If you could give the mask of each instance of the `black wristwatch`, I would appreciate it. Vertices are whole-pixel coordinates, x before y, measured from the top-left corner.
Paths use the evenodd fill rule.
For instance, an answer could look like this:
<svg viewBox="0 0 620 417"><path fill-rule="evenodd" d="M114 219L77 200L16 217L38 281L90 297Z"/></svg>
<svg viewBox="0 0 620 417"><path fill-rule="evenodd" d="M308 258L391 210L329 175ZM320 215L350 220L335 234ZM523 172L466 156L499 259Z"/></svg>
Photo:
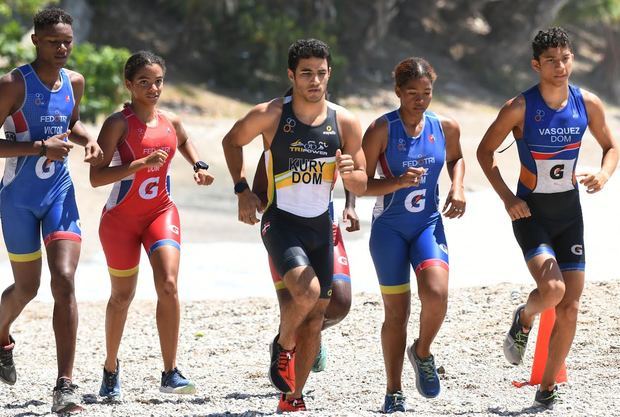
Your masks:
<svg viewBox="0 0 620 417"><path fill-rule="evenodd" d="M248 183L244 180L242 180L240 181L234 185L234 192L235 194L239 194L249 188L249 187Z"/></svg>
<svg viewBox="0 0 620 417"><path fill-rule="evenodd" d="M196 162L193 167L194 172L197 172L201 169L208 170L209 166L208 164L203 161L200 161L200 160Z"/></svg>

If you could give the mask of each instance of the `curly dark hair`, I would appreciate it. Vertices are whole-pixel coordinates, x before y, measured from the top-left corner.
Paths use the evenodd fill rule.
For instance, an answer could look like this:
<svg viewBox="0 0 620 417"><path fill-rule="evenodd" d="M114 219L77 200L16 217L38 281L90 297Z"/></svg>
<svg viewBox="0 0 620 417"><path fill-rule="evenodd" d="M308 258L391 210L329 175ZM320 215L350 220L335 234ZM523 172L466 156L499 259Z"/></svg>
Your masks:
<svg viewBox="0 0 620 417"><path fill-rule="evenodd" d="M297 67L300 59L315 58L325 58L329 67L331 64L331 57L328 45L323 41L315 39L298 39L289 47L288 54L288 68L294 72Z"/></svg>
<svg viewBox="0 0 620 417"><path fill-rule="evenodd" d="M544 31L539 31L532 42L533 57L538 60L541 54L550 48L567 47L572 51L572 46L567 33L562 27L552 27Z"/></svg>
<svg viewBox="0 0 620 417"><path fill-rule="evenodd" d="M166 67L165 62L163 58L149 51L139 51L130 56L127 61L124 68L124 75L125 79L132 81L137 72L142 68L148 65L155 64L159 65L162 69L165 75L166 71Z"/></svg>
<svg viewBox="0 0 620 417"><path fill-rule="evenodd" d="M437 77L435 70L425 58L415 57L411 57L403 60L394 68L393 75L396 86L401 87L403 86L412 79L419 79L425 77L429 79L433 84Z"/></svg>
<svg viewBox="0 0 620 417"><path fill-rule="evenodd" d="M43 29L43 28L55 25L61 23L67 24L71 26L73 22L73 18L68 13L63 10L59 8L47 8L39 11L33 18L34 28L35 33Z"/></svg>

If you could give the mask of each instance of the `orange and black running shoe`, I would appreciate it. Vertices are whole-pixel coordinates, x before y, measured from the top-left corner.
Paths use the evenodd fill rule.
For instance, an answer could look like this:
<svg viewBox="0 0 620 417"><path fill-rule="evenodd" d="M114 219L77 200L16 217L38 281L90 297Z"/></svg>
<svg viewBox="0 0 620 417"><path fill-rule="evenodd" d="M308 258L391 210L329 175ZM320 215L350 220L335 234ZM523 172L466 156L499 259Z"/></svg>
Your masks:
<svg viewBox="0 0 620 417"><path fill-rule="evenodd" d="M292 399L286 399L286 394L281 394L280 398L276 412L278 413L289 412L306 411L305 403L304 402L303 397Z"/></svg>
<svg viewBox="0 0 620 417"><path fill-rule="evenodd" d="M273 386L284 394L289 394L295 392L295 349L291 350L286 350L281 347L278 342L279 334L277 334L270 346L271 360L269 372L269 378Z"/></svg>

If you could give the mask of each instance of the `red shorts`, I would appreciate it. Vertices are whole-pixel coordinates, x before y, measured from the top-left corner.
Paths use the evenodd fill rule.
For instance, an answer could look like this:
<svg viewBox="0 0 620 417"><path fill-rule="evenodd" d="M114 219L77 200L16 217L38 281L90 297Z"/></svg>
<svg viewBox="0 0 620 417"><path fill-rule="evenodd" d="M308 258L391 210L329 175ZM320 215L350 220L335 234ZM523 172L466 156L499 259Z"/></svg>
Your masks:
<svg viewBox="0 0 620 417"><path fill-rule="evenodd" d="M341 281L350 282L350 272L348 259L344 245L340 228L337 223L333 223L332 227L334 242L334 261L333 281ZM271 258L269 256L268 260L272 277L276 290L280 290L286 288L282 279L276 270Z"/></svg>
<svg viewBox="0 0 620 417"><path fill-rule="evenodd" d="M181 235L179 214L176 206L172 202L151 215L136 217L115 209L103 212L100 223L99 232L100 239L106 258L109 271L111 275L120 277L133 275L137 273L140 260L140 246L142 245L149 256L156 249L161 246L168 245L173 246L180 250Z"/></svg>

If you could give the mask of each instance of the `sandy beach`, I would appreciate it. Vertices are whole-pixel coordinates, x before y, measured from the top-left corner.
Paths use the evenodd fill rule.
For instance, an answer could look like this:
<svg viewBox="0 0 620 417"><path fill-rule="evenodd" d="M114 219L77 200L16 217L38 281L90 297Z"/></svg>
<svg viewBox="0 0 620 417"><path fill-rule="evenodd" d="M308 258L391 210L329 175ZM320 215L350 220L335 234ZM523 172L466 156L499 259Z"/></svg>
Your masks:
<svg viewBox="0 0 620 417"><path fill-rule="evenodd" d="M158 381L161 364L154 321L154 301L137 301L131 310L120 353L124 399L122 404L104 403L97 397L104 355L103 328L105 306L103 302L80 303L81 322L74 375L84 399L87 416L265 416L274 413L278 398L267 378L268 344L276 331L277 307L272 298L243 298L229 301L200 301L183 303L179 368L197 383L199 390L195 396L171 397L158 392ZM410 409L407 415L432 416L515 416L535 414L565 416L617 416L620 400L613 386L620 377L620 309L615 301L620 285L618 281L603 283L588 283L584 295L577 336L567 363L569 383L562 385L562 403L553 411L542 412L531 408L535 387L513 388L512 381L528 380L533 352L530 346L523 366L513 367L505 361L501 347L512 309L526 296L529 287L501 284L485 287L451 290L447 318L433 348L437 365L443 369L441 379L443 392L437 399L425 400L415 391L413 368L406 361L403 377L404 389ZM357 293L349 316L340 325L324 332L324 342L328 349L329 361L326 371L310 376L305 397L310 416L378 416L385 389L379 334L382 318L382 304L378 294ZM3 401L0 416L42 416L49 412L55 367L50 303L36 302L30 305L14 326L17 343L15 357L19 379L15 387L1 386ZM419 303L414 301L409 329L410 342L416 332Z"/></svg>
<svg viewBox="0 0 620 417"><path fill-rule="evenodd" d="M236 203L219 142L235 120L187 118L187 129L216 178L214 186L199 188L192 183L191 168L180 156L173 162L173 196L181 212L183 243L179 288L183 310L178 360L180 369L196 382L200 391L193 397L170 397L158 393L161 360L155 322L155 294L147 259L143 255L137 299L132 306L120 353L125 402L110 405L97 398L104 355L104 316L110 284L97 233L100 212L110 188L93 189L88 182L88 168L81 161L82 151L76 147L69 158L83 225L83 251L76 278L76 293L81 313L74 377L86 404L86 416L261 416L273 414L278 399L267 378L268 344L277 330L278 310L257 229L237 222ZM433 110L452 116L461 123L463 151L467 166L466 183L468 210L463 220L445 222L451 258L451 288L448 314L433 350L442 372L442 393L438 399L424 400L415 390L413 369L405 363L404 388L411 415L432 416L515 416L539 412L530 408L534 394L534 387L513 388L510 381L528 379L533 352L531 345L523 367L513 367L504 360L501 345L514 307L524 301L532 285L501 202L489 188L476 161L475 150L484 130L495 116L495 109L473 103L450 109L440 103ZM620 275L615 268L616 240L620 227L615 208L620 192L620 178L613 178L601 194L581 196L586 226L587 280L576 339L567 363L569 382L562 387L563 401L555 410L541 415L600 416L620 415L620 399L613 386L620 378L620 307L616 300L620 285ZM384 397L385 379L379 337L383 309L368 247L370 212L374 199L364 198L357 202L363 231L344 235L352 269L354 298L351 312L346 320L323 335L330 354L327 371L311 375L306 392L307 415L324 416L378 415ZM0 384L0 416L45 416L51 407L51 389L56 372L49 273L45 272L37 299L27 307L11 329L17 343L15 356L19 382L13 387ZM601 154L591 136L585 136L578 170L597 169ZM515 145L498 157L507 183L514 185L519 172ZM13 282L3 243L0 248L0 290ZM246 150L246 169L250 176L261 151L258 140ZM417 332L419 304L413 296L410 343ZM364 128L385 109L359 113ZM620 132L620 113L616 109L607 116L614 132ZM445 173L440 184L442 199L448 190ZM341 190L336 191L336 203L341 204Z"/></svg>

